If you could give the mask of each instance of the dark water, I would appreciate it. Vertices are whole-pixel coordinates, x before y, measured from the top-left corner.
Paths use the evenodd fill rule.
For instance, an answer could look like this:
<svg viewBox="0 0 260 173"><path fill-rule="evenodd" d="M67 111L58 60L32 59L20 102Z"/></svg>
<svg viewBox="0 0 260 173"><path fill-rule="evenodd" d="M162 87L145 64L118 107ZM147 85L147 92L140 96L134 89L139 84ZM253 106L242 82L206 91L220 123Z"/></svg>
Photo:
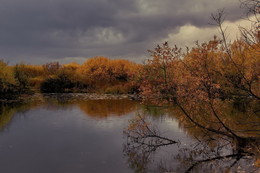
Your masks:
<svg viewBox="0 0 260 173"><path fill-rule="evenodd" d="M170 171L183 172L192 164L184 161L184 157L197 149L192 148L198 141L180 123L176 117L172 116L164 110L157 108L152 108L142 105L137 102L128 100L91 100L77 101L62 103L56 101L47 101L43 103L34 103L11 106L2 106L0 120L0 173L7 173L84 173L122 173L145 172L165 172ZM146 114L148 119L151 124L156 124L156 128L160 130L160 134L177 141L179 143L160 147L154 151L147 150L141 147L137 148L131 148L132 145L127 142L127 136L123 133L127 128L129 123L138 113ZM252 164L255 162L251 161L243 161L244 164ZM194 172L200 172L200 169L194 169Z"/></svg>

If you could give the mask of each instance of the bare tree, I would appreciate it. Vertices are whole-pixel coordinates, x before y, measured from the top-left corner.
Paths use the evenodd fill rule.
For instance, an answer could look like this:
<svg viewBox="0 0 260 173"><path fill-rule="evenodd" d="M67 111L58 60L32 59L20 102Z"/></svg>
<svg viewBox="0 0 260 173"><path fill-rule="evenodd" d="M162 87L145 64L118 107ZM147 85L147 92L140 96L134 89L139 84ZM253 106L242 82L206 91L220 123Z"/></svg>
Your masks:
<svg viewBox="0 0 260 173"><path fill-rule="evenodd" d="M260 1L258 0L245 0L241 2L241 8L246 10L246 19L250 21L251 23L251 27L252 28L248 29L244 27L240 27L240 30L243 40L250 45L256 45L256 46L259 50L260 46L260 7Z"/></svg>

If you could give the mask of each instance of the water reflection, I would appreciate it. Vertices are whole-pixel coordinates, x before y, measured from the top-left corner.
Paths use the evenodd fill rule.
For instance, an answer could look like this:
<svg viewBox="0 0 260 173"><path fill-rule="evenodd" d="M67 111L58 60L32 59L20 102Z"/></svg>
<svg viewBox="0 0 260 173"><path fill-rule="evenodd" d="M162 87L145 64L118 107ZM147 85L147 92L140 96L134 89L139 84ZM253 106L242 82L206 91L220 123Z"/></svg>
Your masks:
<svg viewBox="0 0 260 173"><path fill-rule="evenodd" d="M69 100L65 102L60 102L56 99L49 99L44 101L36 103L27 103L16 105L3 105L1 108L1 128L7 129L0 131L0 160L1 172L8 173L19 172L23 173L34 172L40 173L53 172L59 172L68 173L75 172L79 173L88 172L117 172L128 173L133 172L125 163L123 156L122 149L123 138L122 134L123 128L127 125L128 119L132 116L138 104L132 101L116 100L118 101L104 100L100 102L79 100ZM99 117L99 113L93 114L89 110L92 108L103 112ZM126 109L124 111L120 108L115 110L118 105ZM88 110L87 112L81 110L83 109ZM98 118L93 118L96 114Z"/></svg>
<svg viewBox="0 0 260 173"><path fill-rule="evenodd" d="M180 148L180 152L175 157L175 161L179 161L180 165L176 170L179 172L254 172L260 169L256 167L255 168L254 163L256 160L255 153L242 150L233 150L229 145L225 145L226 143L219 142L216 146L212 147L205 143L200 141L199 146L192 146L184 148Z"/></svg>
<svg viewBox="0 0 260 173"><path fill-rule="evenodd" d="M41 105L39 104L41 103L34 102L30 102L25 104L20 103L10 104L0 104L0 130L2 130L7 127L9 123L11 123L12 120L15 113L24 113L29 110L36 108Z"/></svg>
<svg viewBox="0 0 260 173"><path fill-rule="evenodd" d="M1 130L11 121L13 116L15 112L15 110L11 108L5 107L7 106L0 105L0 128Z"/></svg>
<svg viewBox="0 0 260 173"><path fill-rule="evenodd" d="M124 133L126 136L126 142L124 145L124 152L128 159L129 168L130 166L136 173L140 173L153 172L152 169L154 169L154 159L156 152L162 148L163 147L178 144L178 142L165 136L161 135L159 129L152 126L151 126L150 122L147 121L146 117L138 114L136 117L131 120L129 125L127 129L125 129Z"/></svg>
<svg viewBox="0 0 260 173"><path fill-rule="evenodd" d="M223 122L225 126L233 132L242 137L256 137L256 138L260 137L260 117L259 106L260 106L258 102L251 102L247 104L247 109L240 110L241 107L234 106L234 102L225 101L221 101L215 104L215 110L218 114L219 118ZM203 131L206 129L200 128L194 128L194 124L188 119L186 118L182 111L177 108L172 107L168 109L171 115L178 118L180 127L185 128L190 135L196 137L196 138L200 137L204 135ZM200 112L196 112L197 116L191 117L205 127L207 128L216 129L227 134L229 137L229 133L217 119L213 116L203 109L201 109ZM218 133L210 133L211 138ZM198 107L202 107L204 105L198 105ZM224 134L220 134L221 136L225 136Z"/></svg>
<svg viewBox="0 0 260 173"><path fill-rule="evenodd" d="M150 130L154 126L149 117L138 118L138 116L131 121L125 133L128 140L125 144L125 152L128 158L128 162L129 166L134 168L138 172L146 173L147 172L255 172L260 171L259 167L260 157L260 141L259 137L260 133L260 121L255 103L250 104L247 109L242 111L233 106L233 103L229 102L221 102L216 110L221 108L221 115L220 117L228 128L232 129L234 133L239 134L242 138L236 138L229 134L222 131L223 125L213 119L216 117L210 117L210 115L205 112L201 112L199 117L195 117L197 122L198 122L207 128L203 128L196 126L183 115L183 112L176 108L172 108L168 109L169 115L176 118L177 117L179 121L179 126L183 128L194 140L192 143L184 145L180 142L176 143L180 145L172 144L178 147L178 151L170 149L171 150L166 149L165 147L169 141L168 137L160 138L160 131L156 130L156 135L151 135L147 130L148 124ZM158 150L165 150L170 153L172 153L172 157L160 159L158 161ZM216 129L216 132L207 130L208 127ZM176 137L174 135L172 139L176 141ZM156 138L157 139L151 138L151 136ZM178 139L182 142L183 139ZM159 140L159 142L153 142ZM166 139L163 141L160 139Z"/></svg>
<svg viewBox="0 0 260 173"><path fill-rule="evenodd" d="M76 104L85 114L94 118L106 118L112 116L120 116L125 115L136 110L137 108L137 103L133 101L127 99L115 100L108 99L106 100L86 100L77 102Z"/></svg>
<svg viewBox="0 0 260 173"><path fill-rule="evenodd" d="M43 107L49 110L53 110L54 111L58 109L69 110L76 106L80 108L85 114L87 116L97 119L107 118L113 116L122 116L128 114L137 110L140 105L135 101L127 99L113 99L91 100L74 99L70 100L63 100L58 97L47 98L47 99L39 101L29 101L24 103L6 104L0 104L0 130L10 123L15 113L19 113L28 111L38 107Z"/></svg>
<svg viewBox="0 0 260 173"><path fill-rule="evenodd" d="M254 104L249 105L248 109L239 110L231 102L219 103L221 110L221 119L234 131L240 135L251 139L243 143L239 142L227 136L210 132L204 129L197 127L185 118L181 111L176 108L165 108L146 106L127 99L115 100L108 99L104 100L62 99L53 97L43 99L39 102L34 101L21 104L0 106L0 154L1 171L8 172L49 172L54 170L58 172L131 172L139 173L158 172L248 172L259 171L260 163L260 144L258 139L259 135L260 120ZM215 119L202 112L200 117L195 118L204 125L218 129L222 128L219 123L215 123ZM44 167L41 171L38 167Z"/></svg>

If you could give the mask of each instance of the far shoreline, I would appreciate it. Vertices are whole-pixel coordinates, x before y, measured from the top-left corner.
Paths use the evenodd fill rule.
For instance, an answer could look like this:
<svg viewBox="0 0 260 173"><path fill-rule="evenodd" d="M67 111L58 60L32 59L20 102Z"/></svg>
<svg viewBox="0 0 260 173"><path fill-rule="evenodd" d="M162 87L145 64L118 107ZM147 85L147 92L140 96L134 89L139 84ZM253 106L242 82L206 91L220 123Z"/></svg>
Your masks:
<svg viewBox="0 0 260 173"><path fill-rule="evenodd" d="M34 93L32 94L24 94L19 96L19 97L12 99L0 99L0 104L7 104L20 103L33 102L35 101L40 102L44 102L49 99L57 99L61 101L68 101L77 99L82 100L117 100L126 99L139 101L142 100L142 96L137 94L109 94L89 93Z"/></svg>

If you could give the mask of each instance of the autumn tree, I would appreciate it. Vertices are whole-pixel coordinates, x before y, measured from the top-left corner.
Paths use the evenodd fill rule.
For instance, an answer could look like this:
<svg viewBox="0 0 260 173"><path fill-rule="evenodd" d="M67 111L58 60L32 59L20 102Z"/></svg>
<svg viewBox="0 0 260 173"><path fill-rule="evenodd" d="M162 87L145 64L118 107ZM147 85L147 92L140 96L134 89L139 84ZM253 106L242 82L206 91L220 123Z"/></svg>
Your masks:
<svg viewBox="0 0 260 173"><path fill-rule="evenodd" d="M191 171L194 167L207 162L211 163L216 160L222 160L226 158L236 159L233 165L238 162L241 158L255 155L259 158L259 137L260 133L259 124L259 56L257 46L251 45L240 39L228 45L226 40L214 37L214 39L201 44L197 43L197 46L193 48L185 54L178 53L174 60L167 66L163 63L157 63L163 61L165 57L161 52L167 52L168 47L160 46L164 51L160 49L155 49L152 57L155 63L147 65L146 73L143 73L142 93L149 102L151 99L160 104L164 102L172 104L181 112L179 119L182 123L189 127L194 127L199 130L201 135L194 135L202 145L206 140L206 146L212 150L209 145L217 146L215 155L208 156L204 159L196 158L197 160L187 171ZM144 148L152 148L157 146L157 143L153 144L153 140L159 140L161 136L150 140L151 134L146 132L147 122L143 122L143 119L137 119L134 126L130 124L127 135L132 139L130 144L125 145L130 148L130 152L140 153L140 151L136 151L136 145L140 145ZM233 149L232 153L227 155L218 153L225 145L231 145ZM169 142L166 138L162 143ZM170 74L164 73L170 70ZM184 158L188 160L193 158ZM195 133L194 129L191 133ZM169 59L174 59L173 56ZM168 90L172 87L174 89ZM232 107L231 111L229 107Z"/></svg>
<svg viewBox="0 0 260 173"><path fill-rule="evenodd" d="M80 82L84 84L90 88L91 87L93 87L97 85L101 85L101 86L109 81L109 77L107 73L106 74L107 70L108 58L102 57L97 57L89 59L77 70L77 75L79 76Z"/></svg>
<svg viewBox="0 0 260 173"><path fill-rule="evenodd" d="M260 33L259 28L260 16L259 18L260 10L260 4L259 0L244 0L242 1L241 2L241 8L246 10L246 15L247 19L251 22L251 26L249 29L241 26L240 28L239 28L241 32L242 38L248 45L253 45L259 48L260 46L259 44L260 40Z"/></svg>
<svg viewBox="0 0 260 173"><path fill-rule="evenodd" d="M148 59L141 72L141 85L140 90L146 97L150 97L150 101L152 98L156 98L156 103L160 102L164 100L170 101L171 99L175 99L176 91L176 85L178 73L178 69L180 65L180 57L182 57L181 49L176 46L173 48L170 47L166 41L162 46L158 45L154 50L148 50L152 57L152 59Z"/></svg>
<svg viewBox="0 0 260 173"><path fill-rule="evenodd" d="M7 95L14 93L16 90L16 81L15 81L13 69L9 66L2 60L0 60L0 92L0 98L4 98L9 96Z"/></svg>
<svg viewBox="0 0 260 173"><path fill-rule="evenodd" d="M48 63L47 67L45 67L45 71L47 71L49 75L47 76L41 84L40 88L41 92L48 93L56 93L71 92L78 86L77 83L77 78L76 73L75 75L77 69L80 65L76 63L72 63L63 65L60 65L56 63Z"/></svg>
<svg viewBox="0 0 260 173"><path fill-rule="evenodd" d="M233 85L236 90L243 91L247 96L251 96L259 99L259 93L257 93L257 89L254 88L256 84L259 79L259 68L256 67L259 65L259 53L260 51L259 42L254 43L250 44L246 44L247 42L242 40L244 36L242 32L242 38L236 41L231 44L228 44L227 38L224 28L223 30L223 25L224 17L223 19L224 11L219 9L218 13L212 15L212 19L214 23L219 29L222 38L221 43L221 48L223 53L224 53L221 57L224 68L229 68L223 72L227 74L223 76ZM255 34L254 37L258 37Z"/></svg>
<svg viewBox="0 0 260 173"><path fill-rule="evenodd" d="M15 78L20 92L24 92L28 90L29 88L29 75L32 73L26 73L25 69L26 69L25 65L23 64L17 64L16 66L15 64L14 71L14 76Z"/></svg>
<svg viewBox="0 0 260 173"><path fill-rule="evenodd" d="M43 65L42 66L44 70L47 75L53 75L58 72L58 71L61 66L59 63L60 62L51 62L47 63Z"/></svg>
<svg viewBox="0 0 260 173"><path fill-rule="evenodd" d="M171 48L167 45L160 46L153 51L151 67L147 69L148 73L144 75L144 82L142 86L142 94L148 98L155 92L155 100L160 103L165 100L178 106L186 118L196 126L200 128L209 134L214 134L236 143L238 149L244 146L247 141L252 141L259 140L259 126L243 130L243 132L250 131L254 131L254 135L247 135L227 122L228 113L223 112L223 107L227 104L247 103L248 104L244 113L244 118L247 119L250 117L259 117L256 105L259 105L259 49L254 44L248 45L242 40L238 40L229 45L222 27L222 11L212 16L219 28L222 35L221 39L215 37L211 41L200 44L193 48L185 54L178 51L171 54L169 50L176 50L176 48ZM255 123L251 118L247 123L251 125ZM171 62L165 64L165 58ZM169 74L166 72L172 69ZM212 138L212 136L206 136Z"/></svg>
<svg viewBox="0 0 260 173"><path fill-rule="evenodd" d="M83 83L87 88L89 90L93 92L94 91L104 92L108 91L112 92L116 91L117 92L126 92L131 89L132 86L131 81L137 73L138 71L138 65L134 63L130 62L126 60L112 60L108 58L104 57L95 57L87 60L82 66L78 68L76 73L79 78L79 82ZM125 91L121 91L125 88L129 88Z"/></svg>

